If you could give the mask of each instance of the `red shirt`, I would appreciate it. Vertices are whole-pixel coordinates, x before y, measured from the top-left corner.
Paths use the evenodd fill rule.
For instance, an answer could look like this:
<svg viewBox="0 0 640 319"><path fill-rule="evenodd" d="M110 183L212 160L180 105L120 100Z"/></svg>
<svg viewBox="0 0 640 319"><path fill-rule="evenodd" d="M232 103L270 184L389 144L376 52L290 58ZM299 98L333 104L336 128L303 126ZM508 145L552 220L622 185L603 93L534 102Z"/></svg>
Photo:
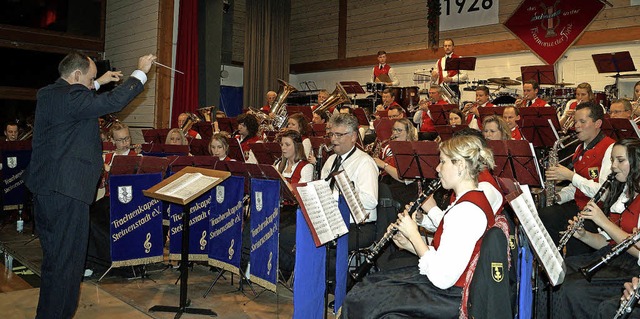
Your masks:
<svg viewBox="0 0 640 319"><path fill-rule="evenodd" d="M420 127L420 132L436 132L435 126L431 118L427 113L423 111L422 116L422 121ZM447 102L441 99L435 103L431 104L434 105L444 105L448 104Z"/></svg>
<svg viewBox="0 0 640 319"><path fill-rule="evenodd" d="M518 126L515 126L511 131L511 138L514 140L522 140L523 138Z"/></svg>
<svg viewBox="0 0 640 319"><path fill-rule="evenodd" d="M477 122L479 128L482 129L482 126L479 118L475 117L475 114L474 114L470 112L469 113L466 118L466 123L468 126L471 122L471 121L475 119ZM495 105L489 102L488 102L483 105L477 107L495 107Z"/></svg>
<svg viewBox="0 0 640 319"><path fill-rule="evenodd" d="M532 102L531 106L528 101L526 104L529 107L544 107L548 106L547 102L541 99L537 98L536 98L530 102Z"/></svg>

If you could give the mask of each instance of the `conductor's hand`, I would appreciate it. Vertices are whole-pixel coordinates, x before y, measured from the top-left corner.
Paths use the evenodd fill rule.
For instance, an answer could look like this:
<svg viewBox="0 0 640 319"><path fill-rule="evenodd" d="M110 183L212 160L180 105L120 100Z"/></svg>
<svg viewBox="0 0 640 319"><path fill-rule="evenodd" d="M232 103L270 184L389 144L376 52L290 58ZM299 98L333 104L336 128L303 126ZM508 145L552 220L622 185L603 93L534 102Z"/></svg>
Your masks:
<svg viewBox="0 0 640 319"><path fill-rule="evenodd" d="M156 60L157 58L156 56L152 54L148 54L139 58L138 64L138 68L136 69L143 71L144 73L148 73L151 67Z"/></svg>
<svg viewBox="0 0 640 319"><path fill-rule="evenodd" d="M106 71L101 77L96 80L101 86L110 82L118 82L122 77L123 76L121 71Z"/></svg>
<svg viewBox="0 0 640 319"><path fill-rule="evenodd" d="M550 167L549 167L546 172L545 174L547 179L550 180L558 181L567 180L571 181L573 177L574 173L573 171L561 165Z"/></svg>

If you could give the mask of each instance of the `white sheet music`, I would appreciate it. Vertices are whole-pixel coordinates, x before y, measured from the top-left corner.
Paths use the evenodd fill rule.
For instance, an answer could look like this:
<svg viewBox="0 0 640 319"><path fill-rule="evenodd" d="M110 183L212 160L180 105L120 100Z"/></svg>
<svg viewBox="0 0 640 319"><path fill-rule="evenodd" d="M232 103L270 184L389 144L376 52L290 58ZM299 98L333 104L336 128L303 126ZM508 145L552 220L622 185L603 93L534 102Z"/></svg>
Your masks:
<svg viewBox="0 0 640 319"><path fill-rule="evenodd" d="M328 242L348 233L348 229L339 210L337 203L333 197L329 184L323 180L319 180L300 185L294 185L300 198L299 199L311 223L310 227L316 234L318 238L317 246Z"/></svg>
<svg viewBox="0 0 640 319"><path fill-rule="evenodd" d="M365 222L368 218L368 214L364 208L357 193L355 191L353 187L350 179L345 171L342 171L334 176L336 183L344 197L351 212L352 217L356 224L360 224Z"/></svg>
<svg viewBox="0 0 640 319"><path fill-rule="evenodd" d="M214 184L219 178L204 175L200 173L186 173L172 182L159 189L156 193L163 195L179 198L184 200L192 196L208 186Z"/></svg>
<svg viewBox="0 0 640 319"><path fill-rule="evenodd" d="M561 284L564 280L566 269L563 259L541 221L536 210L533 198L527 185L520 185L522 193L517 196L513 193L507 196L511 206L517 215L534 250L545 270L551 282L554 286Z"/></svg>

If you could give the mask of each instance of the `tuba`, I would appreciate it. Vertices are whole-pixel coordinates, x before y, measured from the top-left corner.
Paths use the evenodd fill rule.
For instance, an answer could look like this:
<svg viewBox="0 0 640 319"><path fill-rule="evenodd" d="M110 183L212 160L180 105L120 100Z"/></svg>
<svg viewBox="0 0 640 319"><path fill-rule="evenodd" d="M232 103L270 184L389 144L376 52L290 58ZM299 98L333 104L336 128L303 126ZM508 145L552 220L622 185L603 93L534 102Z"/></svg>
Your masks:
<svg viewBox="0 0 640 319"><path fill-rule="evenodd" d="M351 101L343 87L340 83L336 83L336 87L329 97L312 112L318 114L323 112L327 112L331 107L334 107L340 104L347 103L345 102L351 103Z"/></svg>
<svg viewBox="0 0 640 319"><path fill-rule="evenodd" d="M215 107L216 106L210 106L206 107L198 108L196 111L201 115L199 116L205 120L203 121L210 122L212 121L212 112Z"/></svg>
<svg viewBox="0 0 640 319"><path fill-rule="evenodd" d="M287 119L286 102L287 96L291 93L297 91L297 89L283 80L277 79L281 86L275 101L270 111L275 115L272 121L272 126L274 130L279 130L283 128L286 124Z"/></svg>
<svg viewBox="0 0 640 319"><path fill-rule="evenodd" d="M199 117L192 113L187 112L188 117L187 118L181 128L181 132L182 131L184 136L187 137L188 133L192 126L196 123L201 122L201 120Z"/></svg>

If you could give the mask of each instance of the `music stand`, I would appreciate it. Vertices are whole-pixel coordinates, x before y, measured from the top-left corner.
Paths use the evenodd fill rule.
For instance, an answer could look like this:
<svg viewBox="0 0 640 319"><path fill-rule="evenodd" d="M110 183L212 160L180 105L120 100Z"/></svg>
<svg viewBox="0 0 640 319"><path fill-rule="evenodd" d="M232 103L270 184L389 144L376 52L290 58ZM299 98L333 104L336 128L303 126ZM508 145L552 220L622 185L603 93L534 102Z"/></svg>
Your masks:
<svg viewBox="0 0 640 319"><path fill-rule="evenodd" d="M310 123L313 118L313 114L311 108L308 106L291 106L287 105L286 108L287 113L289 116L298 113L302 113L303 117L304 116Z"/></svg>
<svg viewBox="0 0 640 319"><path fill-rule="evenodd" d="M448 117L451 110L460 108L455 104L435 104L433 105L429 105L429 109L430 115L435 126L436 125L448 125Z"/></svg>
<svg viewBox="0 0 640 319"><path fill-rule="evenodd" d="M460 70L475 70L476 61L476 57L460 57L456 58L450 58L446 59L445 64L445 71L457 71L458 80L459 82Z"/></svg>
<svg viewBox="0 0 640 319"><path fill-rule="evenodd" d="M353 110L353 114L358 120L359 125L362 126L369 126L369 121L364 109L362 108L354 108Z"/></svg>
<svg viewBox="0 0 640 319"><path fill-rule="evenodd" d="M111 175L126 175L135 174L137 171L143 156L114 156L109 173Z"/></svg>
<svg viewBox="0 0 640 319"><path fill-rule="evenodd" d="M410 179L423 178L432 179L438 177L435 169L439 162L439 151L437 143L432 141L421 141L417 142L411 141L390 141L390 146L397 164L398 175L404 179Z"/></svg>
<svg viewBox="0 0 640 319"><path fill-rule="evenodd" d="M379 141L389 140L392 134L392 129L395 122L396 121L391 119L385 118L381 118L383 119L378 119L373 121L374 128L376 135L376 139Z"/></svg>
<svg viewBox="0 0 640 319"><path fill-rule="evenodd" d="M240 145L240 142L236 139L232 137L228 137L227 140L229 146L228 155L231 158L237 161L244 162L245 162L244 155L244 154Z"/></svg>
<svg viewBox="0 0 640 319"><path fill-rule="evenodd" d="M375 114L378 118L388 118L388 110L384 110L380 111L376 111Z"/></svg>
<svg viewBox="0 0 640 319"><path fill-rule="evenodd" d="M640 132L637 125L634 121L629 119L615 118L604 119L602 124L601 129L605 134L618 141L627 138L640 138Z"/></svg>
<svg viewBox="0 0 640 319"><path fill-rule="evenodd" d="M311 127L312 136L323 137L326 135L326 124L323 123L319 124L313 124L312 122Z"/></svg>
<svg viewBox="0 0 640 319"><path fill-rule="evenodd" d="M551 85L555 85L556 81L554 65L539 65L537 66L525 66L521 67L522 84L523 83L530 80L534 80L540 85L546 84Z"/></svg>
<svg viewBox="0 0 640 319"><path fill-rule="evenodd" d="M169 170L173 173L175 173L179 171L185 167L193 166L193 160L191 156L179 156L174 159L170 161L169 168Z"/></svg>
<svg viewBox="0 0 640 319"><path fill-rule="evenodd" d="M259 168L263 171L263 178L273 180L280 180L280 186L281 199L293 203L297 203L297 200L290 185L278 171L272 165L268 165L258 164Z"/></svg>
<svg viewBox="0 0 640 319"><path fill-rule="evenodd" d="M166 137L167 136L170 129L145 129L141 130L143 134L143 137L146 143L150 143L161 144L165 143Z"/></svg>
<svg viewBox="0 0 640 319"><path fill-rule="evenodd" d="M480 118L480 122L482 122L483 121L485 117L490 116L496 115L497 116L502 117L505 107L501 106L497 106L493 107L481 107L477 108Z"/></svg>
<svg viewBox="0 0 640 319"><path fill-rule="evenodd" d="M441 141L444 141L450 139L453 135L454 133L466 128L468 128L468 125L461 125L452 126L448 125L439 125L435 126L436 131L440 137Z"/></svg>
<svg viewBox="0 0 640 319"><path fill-rule="evenodd" d="M166 157L161 157L141 156L141 160L136 174L158 173L158 172L162 174L162 178L164 178L166 174L169 162Z"/></svg>
<svg viewBox="0 0 640 319"><path fill-rule="evenodd" d="M256 159L259 164L263 164L270 165L274 164L276 160L282 157L282 151L279 143L273 142L267 142L265 143L256 143L249 145L251 150L256 158Z"/></svg>
<svg viewBox="0 0 640 319"><path fill-rule="evenodd" d="M105 152L110 152L115 150L116 149L115 144L111 142L103 141L102 144L102 151Z"/></svg>
<svg viewBox="0 0 640 319"><path fill-rule="evenodd" d="M201 138L206 140L211 138L213 134L213 131L212 122L199 122L192 125L192 129L199 133L201 137Z"/></svg>
<svg viewBox="0 0 640 319"><path fill-rule="evenodd" d="M211 136L207 137L209 138L197 139L193 139L190 144L190 153L193 155L210 155L209 150L209 145Z"/></svg>
<svg viewBox="0 0 640 319"><path fill-rule="evenodd" d="M225 131L231 134L232 133L236 131L238 127L238 124L236 118L230 118L226 117L228 118L219 118L217 119L218 125L220 131Z"/></svg>
<svg viewBox="0 0 640 319"><path fill-rule="evenodd" d="M528 117L522 121L522 126L519 127L523 137L534 145L534 147L549 147L553 145L557 138L556 130L553 126L553 119L545 118L532 118ZM557 122L557 117L555 119Z"/></svg>
<svg viewBox="0 0 640 319"><path fill-rule="evenodd" d="M198 167L200 167L210 169L215 169L216 164L219 160L218 158L211 156L192 156L193 166Z"/></svg>
<svg viewBox="0 0 640 319"><path fill-rule="evenodd" d="M538 162L534 151L529 142L525 140L500 140L496 141L487 141L494 154L496 165L494 169L494 175L504 178L510 178L516 180L522 184L526 184L532 187L541 187L543 184L542 176L538 166Z"/></svg>
<svg viewBox="0 0 640 319"><path fill-rule="evenodd" d="M620 72L636 71L635 65L634 65L632 57L628 51L621 52L598 54L591 55L599 74L600 73L617 73L613 76L615 79L615 86L617 89L620 75ZM616 94L616 98L618 99L617 90L615 90Z"/></svg>

